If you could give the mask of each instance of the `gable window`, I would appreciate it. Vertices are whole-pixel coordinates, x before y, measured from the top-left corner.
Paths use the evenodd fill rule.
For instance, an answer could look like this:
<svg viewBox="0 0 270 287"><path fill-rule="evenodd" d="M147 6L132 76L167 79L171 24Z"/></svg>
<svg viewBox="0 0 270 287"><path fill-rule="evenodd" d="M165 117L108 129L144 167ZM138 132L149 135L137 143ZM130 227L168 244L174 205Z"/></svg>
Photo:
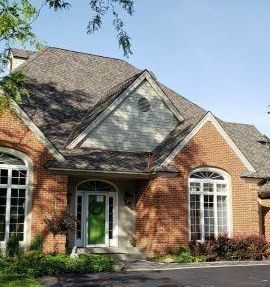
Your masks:
<svg viewBox="0 0 270 287"><path fill-rule="evenodd" d="M25 233L26 201L28 178L28 170L25 162L21 159L11 154L5 153L0 151L0 242L7 242L7 241L11 234L15 234L19 237L20 241L24 241Z"/></svg>
<svg viewBox="0 0 270 287"><path fill-rule="evenodd" d="M228 209L229 203L228 182L222 172L210 168L206 169L197 169L189 176L189 206L190 238L192 240L204 240L211 237L216 237L220 235L229 235L229 224Z"/></svg>

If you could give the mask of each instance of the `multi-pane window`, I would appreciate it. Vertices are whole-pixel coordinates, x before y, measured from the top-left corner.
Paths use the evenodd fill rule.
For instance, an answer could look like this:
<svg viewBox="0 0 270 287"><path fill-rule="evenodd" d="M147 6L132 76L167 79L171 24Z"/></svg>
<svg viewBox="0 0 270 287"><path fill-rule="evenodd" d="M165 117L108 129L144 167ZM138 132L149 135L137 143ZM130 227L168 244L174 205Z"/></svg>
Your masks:
<svg viewBox="0 0 270 287"><path fill-rule="evenodd" d="M204 171L203 170L192 173L189 179L189 199L190 221L190 236L192 240L203 240L210 237L216 237L223 234L228 234L229 229L228 222L228 187L226 179L222 175L217 172L209 171L210 170Z"/></svg>
<svg viewBox="0 0 270 287"><path fill-rule="evenodd" d="M20 241L24 240L25 219L26 205L27 183L27 168L24 162L20 159L12 155L4 153L0 153L0 241L7 241L11 234L15 234L19 237Z"/></svg>

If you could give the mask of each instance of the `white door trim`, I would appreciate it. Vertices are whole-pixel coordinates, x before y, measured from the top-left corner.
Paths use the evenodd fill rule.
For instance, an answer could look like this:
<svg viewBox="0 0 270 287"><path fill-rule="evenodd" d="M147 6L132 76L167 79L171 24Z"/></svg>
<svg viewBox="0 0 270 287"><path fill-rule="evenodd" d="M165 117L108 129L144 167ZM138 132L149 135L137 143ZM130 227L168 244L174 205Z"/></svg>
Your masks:
<svg viewBox="0 0 270 287"><path fill-rule="evenodd" d="M85 218L85 227L86 233L84 239L85 237L85 246L88 247L108 247L109 245L109 235L108 231L109 227L109 214L108 210L109 206L108 201L108 193L104 192L100 192L94 191L96 192L86 192L85 201L86 206L85 211L86 211ZM90 194L92 196L105 196L105 243L103 244L89 244L88 241L89 240L88 236L89 228L88 224L89 222L88 217L89 219L89 211L88 213L89 207L89 198Z"/></svg>
<svg viewBox="0 0 270 287"><path fill-rule="evenodd" d="M75 213L77 217L77 202L78 196L82 196L82 215L81 219L82 223L81 229L82 227L81 239L76 239L77 234L75 234L75 246L92 247L118 247L118 193L116 188L115 192L84 191L76 190ZM88 244L88 201L89 195L104 195L106 202L105 201L106 206L105 225L105 244ZM113 238L109 240L109 197L113 197Z"/></svg>

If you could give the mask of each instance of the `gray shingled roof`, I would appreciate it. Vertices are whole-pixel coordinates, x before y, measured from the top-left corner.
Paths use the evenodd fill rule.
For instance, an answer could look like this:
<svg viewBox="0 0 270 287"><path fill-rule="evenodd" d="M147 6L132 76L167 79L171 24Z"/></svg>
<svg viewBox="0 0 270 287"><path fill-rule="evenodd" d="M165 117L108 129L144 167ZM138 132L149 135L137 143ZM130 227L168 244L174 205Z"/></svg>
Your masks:
<svg viewBox="0 0 270 287"><path fill-rule="evenodd" d="M26 62L20 69L27 75L29 82L30 94L29 98L24 97L21 107L52 143L60 150L64 147L67 140L76 126L79 124L89 111L100 99L104 97L115 87L120 85L140 72L140 71L124 61L115 59L75 52L54 48L46 48L42 52L38 53Z"/></svg>
<svg viewBox="0 0 270 287"><path fill-rule="evenodd" d="M75 150L66 150L64 154L66 161L61 163L53 160L47 162L46 167L57 168L74 169L94 171L100 170L107 171L135 172L149 172L148 167L148 153L142 153L122 152L103 150L91 150L83 148L79 148Z"/></svg>
<svg viewBox="0 0 270 287"><path fill-rule="evenodd" d="M257 172L256 176L261 177L265 177L270 176L270 150L264 145L261 142L265 141L265 138L254 126L245 124L223 122L221 123L223 127L241 151Z"/></svg>
<svg viewBox="0 0 270 287"><path fill-rule="evenodd" d="M122 60L77 52L57 48L47 47L41 53L31 54L30 58L20 68L29 78L30 98L24 98L20 106L58 150L64 154L70 167L85 165L87 169L103 169L128 171L146 171L145 154L134 154L119 152L111 152L76 149L71 151L65 149L67 142L75 136L97 116L133 81L139 76L142 71ZM153 163L156 169L161 163L206 114L205 110L163 85L159 83L164 92L183 116L184 121L177 126L153 152ZM223 127L238 147L254 167L258 174L270 174L270 151L259 142L263 137L254 126L232 123L221 122ZM55 166L60 165L56 161L48 162L48 166ZM25 52L15 51L18 56Z"/></svg>

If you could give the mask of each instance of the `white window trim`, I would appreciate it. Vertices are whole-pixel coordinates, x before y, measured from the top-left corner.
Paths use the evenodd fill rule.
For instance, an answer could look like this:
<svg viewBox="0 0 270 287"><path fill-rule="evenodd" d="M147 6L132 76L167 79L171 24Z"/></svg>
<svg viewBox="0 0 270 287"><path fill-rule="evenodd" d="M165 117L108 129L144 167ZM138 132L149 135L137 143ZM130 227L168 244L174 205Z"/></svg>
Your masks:
<svg viewBox="0 0 270 287"><path fill-rule="evenodd" d="M96 179L89 179L91 180L86 180L79 182L76 186L75 214L77 217L77 201L78 195L82 196L82 232L81 239L77 241L77 234L75 233L75 246L92 247L118 247L119 227L118 222L119 224L118 203L118 186L111 182L106 180ZM108 202L110 195L114 200L113 221L114 219L113 226L113 239L109 240L109 235L105 234L108 238L107 242L103 245L88 245L88 220L87 216L88 212L87 213L88 207L88 195L92 195L90 194L106 195L106 211L108 215L108 210L107 210L109 206ZM79 190L78 187L81 183L88 182L90 181L95 181L104 182L109 184L114 187L115 191L114 192L94 191L89 191ZM109 232L109 227L108 216L106 216L106 232Z"/></svg>
<svg viewBox="0 0 270 287"><path fill-rule="evenodd" d="M168 166L171 162L179 153L190 141L207 122L211 122L219 133L224 139L227 143L232 149L236 155L242 162L247 169L252 172L256 172L256 171L249 161L247 159L236 145L224 129L212 114L211 112L208 112L203 118L195 127L183 140L172 152L163 162L162 165Z"/></svg>
<svg viewBox="0 0 270 287"><path fill-rule="evenodd" d="M190 194L198 194L198 192L190 192L190 182L199 182L200 184L204 182L223 183L227 184L227 192L219 192L217 193L215 189L214 192L200 192L200 205L201 219L200 217L201 225L201 240L197 241L204 241L204 209L203 202L201 199L201 194L210 195L214 195L215 223L215 229L217 229L217 225L216 222L217 218L216 214L217 210L216 209L217 203L216 201L217 195L227 195L227 209L228 231L228 237L233 237L233 225L232 202L232 191L231 178L229 174L223 170L217 168L209 167L202 167L194 169L189 175L188 180L188 187L187 191L188 195L188 224L189 236L189 240L191 240L191 227L190 204ZM204 179L190 178L191 175L196 172L200 172L205 171L215 172L223 176L225 180L214 180ZM215 236L217 236L217 230L215 230Z"/></svg>
<svg viewBox="0 0 270 287"><path fill-rule="evenodd" d="M12 155L19 158L25 162L25 166L8 165L0 165L2 167L13 169L18 169L27 170L26 184L25 186L19 185L17 187L26 188L25 208L24 231L24 240L20 242L21 247L25 247L30 244L31 236L31 228L32 206L32 195L33 173L33 168L32 161L29 156L17 150L9 148L4 147L0 147L0 152ZM10 198L7 199L8 204L6 207L6 211L10 212L10 202ZM0 247L3 248L6 246L6 237L5 240L0 242ZM10 184L10 177L9 180L8 189L12 188L17 186ZM7 222L6 229L7 232L7 226L9 226L9 222ZM8 185L0 185L6 187ZM7 219L7 214L6 217Z"/></svg>
<svg viewBox="0 0 270 287"><path fill-rule="evenodd" d="M68 150L74 148L87 137L87 135L97 127L108 115L114 111L116 107L120 105L129 94L133 91L145 80L147 80L153 89L157 92L158 96L162 99L174 116L181 122L183 121L183 117L160 87L156 81L152 77L148 70L145 70L125 91L110 104L108 108L104 111L86 128L74 139L67 145Z"/></svg>

